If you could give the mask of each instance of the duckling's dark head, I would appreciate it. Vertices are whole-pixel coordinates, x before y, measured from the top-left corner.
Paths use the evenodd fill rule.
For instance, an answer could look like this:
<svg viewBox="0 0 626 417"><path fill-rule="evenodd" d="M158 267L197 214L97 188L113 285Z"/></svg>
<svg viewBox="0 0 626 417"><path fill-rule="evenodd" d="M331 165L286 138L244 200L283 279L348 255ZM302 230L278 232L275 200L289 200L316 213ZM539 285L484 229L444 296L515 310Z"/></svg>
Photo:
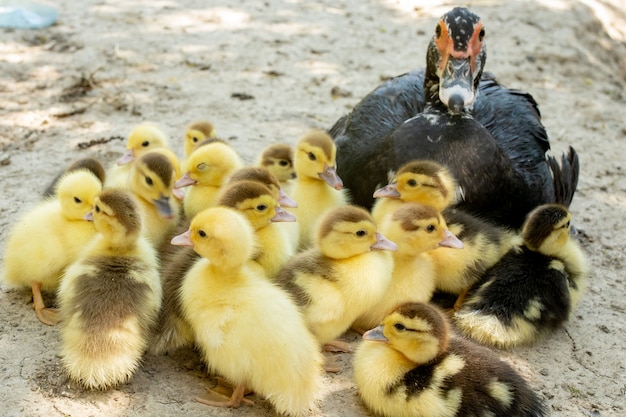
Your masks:
<svg viewBox="0 0 626 417"><path fill-rule="evenodd" d="M443 15L437 24L434 35L429 45L427 53L427 70L425 82L427 97L431 102L439 102L447 106L452 113L460 113L473 105L481 75L486 59L486 51L483 41L485 33L481 18L466 8L456 7Z"/></svg>

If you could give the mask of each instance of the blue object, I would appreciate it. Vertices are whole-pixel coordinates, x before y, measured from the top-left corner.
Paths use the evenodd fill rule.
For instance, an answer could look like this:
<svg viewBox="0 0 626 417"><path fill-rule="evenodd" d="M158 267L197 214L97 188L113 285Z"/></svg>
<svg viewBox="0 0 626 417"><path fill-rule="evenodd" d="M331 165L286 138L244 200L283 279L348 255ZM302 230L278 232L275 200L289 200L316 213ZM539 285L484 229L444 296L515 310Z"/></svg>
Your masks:
<svg viewBox="0 0 626 417"><path fill-rule="evenodd" d="M59 14L55 8L45 5L22 0L0 0L0 27L19 29L40 29L51 25L55 23Z"/></svg>

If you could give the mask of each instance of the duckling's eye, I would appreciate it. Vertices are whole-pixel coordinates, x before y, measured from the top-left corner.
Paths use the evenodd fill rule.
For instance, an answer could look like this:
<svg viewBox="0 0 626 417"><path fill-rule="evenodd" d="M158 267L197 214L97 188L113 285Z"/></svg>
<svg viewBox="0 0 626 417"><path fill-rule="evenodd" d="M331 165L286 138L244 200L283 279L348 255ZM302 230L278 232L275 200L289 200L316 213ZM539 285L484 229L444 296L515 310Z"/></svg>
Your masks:
<svg viewBox="0 0 626 417"><path fill-rule="evenodd" d="M150 143L149 141L146 141L142 142L141 146L143 147L147 147L151 144Z"/></svg>
<svg viewBox="0 0 626 417"><path fill-rule="evenodd" d="M482 41L485 35L485 31L483 27L479 33L479 39L482 43Z"/></svg>
<svg viewBox="0 0 626 417"><path fill-rule="evenodd" d="M441 36L442 28L441 30L441 25L439 24L436 28L436 37L438 40Z"/></svg>
<svg viewBox="0 0 626 417"><path fill-rule="evenodd" d="M100 213L101 210L99 206L97 204L95 207L95 211L96 213Z"/></svg>
<svg viewBox="0 0 626 417"><path fill-rule="evenodd" d="M358 230L355 234L357 235L355 236L362 237L367 235L367 232L364 230Z"/></svg>
<svg viewBox="0 0 626 417"><path fill-rule="evenodd" d="M430 233L434 232L436 230L436 226L432 224L431 224L426 227L427 232Z"/></svg>
<svg viewBox="0 0 626 417"><path fill-rule="evenodd" d="M197 143L199 139L197 137L193 137L192 140L194 143Z"/></svg>
<svg viewBox="0 0 626 417"><path fill-rule="evenodd" d="M259 205L257 205L256 208L258 211L265 211L268 207L267 205L261 204Z"/></svg>
<svg viewBox="0 0 626 417"><path fill-rule="evenodd" d="M145 178L146 185L147 184L150 186L154 185L153 184L153 179L147 176Z"/></svg>
<svg viewBox="0 0 626 417"><path fill-rule="evenodd" d="M567 228L571 227L570 226L570 221L569 221L562 227Z"/></svg>
<svg viewBox="0 0 626 417"><path fill-rule="evenodd" d="M407 181L407 184L412 187L415 187L417 185L417 181L415 179L411 179Z"/></svg>
<svg viewBox="0 0 626 417"><path fill-rule="evenodd" d="M205 238L207 236L206 232L202 231L204 230L199 230L198 233L199 236L203 238Z"/></svg>
<svg viewBox="0 0 626 417"><path fill-rule="evenodd" d="M308 155L309 160L313 161L317 161L315 160L317 159L314 153L313 152L309 152Z"/></svg>
<svg viewBox="0 0 626 417"><path fill-rule="evenodd" d="M207 164L205 163L202 163L198 164L196 168L201 171L205 169L207 166Z"/></svg>
<svg viewBox="0 0 626 417"><path fill-rule="evenodd" d="M280 160L279 163L279 165L285 167L289 165L288 161L284 160Z"/></svg>
<svg viewBox="0 0 626 417"><path fill-rule="evenodd" d="M407 329L406 328L403 324L399 323L395 323L394 326L395 329L399 331L403 331Z"/></svg>
<svg viewBox="0 0 626 417"><path fill-rule="evenodd" d="M82 200L79 198L75 196L74 199L75 203L79 204L82 203Z"/></svg>

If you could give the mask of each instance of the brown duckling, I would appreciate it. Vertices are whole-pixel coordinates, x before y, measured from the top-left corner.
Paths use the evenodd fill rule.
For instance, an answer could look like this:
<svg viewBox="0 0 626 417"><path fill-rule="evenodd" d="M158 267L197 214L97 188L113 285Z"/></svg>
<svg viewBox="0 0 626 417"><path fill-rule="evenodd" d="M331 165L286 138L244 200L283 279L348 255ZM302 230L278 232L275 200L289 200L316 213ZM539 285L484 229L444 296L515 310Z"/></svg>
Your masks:
<svg viewBox="0 0 626 417"><path fill-rule="evenodd" d="M529 214L522 231L524 244L511 250L471 288L460 308L454 315L454 323L466 335L482 343L502 348L533 344L562 326L570 317L577 304L582 293L587 272L586 258L577 242L570 237L570 213L563 205L549 204L538 207Z"/></svg>
<svg viewBox="0 0 626 417"><path fill-rule="evenodd" d="M548 415L544 405L525 380L509 365L488 349L451 334L448 323L442 311L432 305L421 303L407 303L399 306L384 319L382 325L366 332L354 356L354 378L361 398L367 407L377 415L387 417L406 417L410 416L439 417L490 416L501 417L540 417Z"/></svg>

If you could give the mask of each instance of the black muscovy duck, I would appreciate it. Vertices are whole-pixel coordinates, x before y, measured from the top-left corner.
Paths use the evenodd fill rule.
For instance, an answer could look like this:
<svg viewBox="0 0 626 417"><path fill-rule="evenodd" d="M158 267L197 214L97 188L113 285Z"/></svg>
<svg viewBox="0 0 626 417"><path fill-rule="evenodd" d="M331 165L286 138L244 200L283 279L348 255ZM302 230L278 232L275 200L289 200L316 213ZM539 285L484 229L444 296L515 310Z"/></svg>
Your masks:
<svg viewBox="0 0 626 417"><path fill-rule="evenodd" d="M486 59L483 24L478 16L466 8L457 7L443 15L439 21L427 52L427 67L388 80L369 94L347 115L338 120L329 131L336 143L338 172L355 203L370 209L376 188L387 183L389 172L414 159L431 159L447 166L458 180L464 197L457 207L496 223L517 228L521 227L527 213L540 204L557 203L569 206L576 188L579 168L578 156L572 147L559 161L545 154L551 147L536 102L530 94L501 86L492 74L483 72Z"/></svg>

